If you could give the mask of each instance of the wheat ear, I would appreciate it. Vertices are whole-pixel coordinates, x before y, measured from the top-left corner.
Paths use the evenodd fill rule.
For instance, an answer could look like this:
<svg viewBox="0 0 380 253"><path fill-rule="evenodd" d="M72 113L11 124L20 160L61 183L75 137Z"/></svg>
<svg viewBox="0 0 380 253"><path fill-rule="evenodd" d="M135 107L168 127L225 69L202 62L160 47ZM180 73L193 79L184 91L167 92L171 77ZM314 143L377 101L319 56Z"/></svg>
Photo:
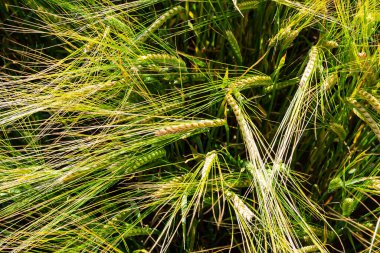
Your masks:
<svg viewBox="0 0 380 253"><path fill-rule="evenodd" d="M304 253L315 252L319 250L319 248L315 245L309 245L311 246L306 246L298 249L294 252L296 253Z"/></svg>
<svg viewBox="0 0 380 253"><path fill-rule="evenodd" d="M233 192L228 190L225 191L227 197L229 198L233 205L235 210L241 218L242 216L245 221L252 222L253 220L253 219L255 216L253 212L240 198L240 197Z"/></svg>
<svg viewBox="0 0 380 253"><path fill-rule="evenodd" d="M256 156L257 158L258 152L258 148L256 145L254 137L250 128L249 124L246 119L245 119L242 111L240 107L236 101L230 93L227 93L226 98L228 104L232 109L239 126L243 139L246 144L246 147L248 152L251 159L255 159Z"/></svg>
<svg viewBox="0 0 380 253"><path fill-rule="evenodd" d="M299 34L299 31L297 30L292 30L291 27L287 27L280 29L280 31L273 37L269 40L269 42L268 46L271 47L275 46L276 42L281 41L283 41L284 42L280 45L284 48L287 48L294 40Z"/></svg>
<svg viewBox="0 0 380 253"><path fill-rule="evenodd" d="M328 40L330 41L326 41L321 45L327 48L328 49L333 49L338 47L339 45L336 41Z"/></svg>
<svg viewBox="0 0 380 253"><path fill-rule="evenodd" d="M60 184L61 184L70 182L84 175L88 170L89 169L83 169L77 170L73 169L65 174L56 181Z"/></svg>
<svg viewBox="0 0 380 253"><path fill-rule="evenodd" d="M210 171L214 162L217 157L217 153L215 152L211 152L207 153L204 164L201 171L201 178L202 180L207 178Z"/></svg>
<svg viewBox="0 0 380 253"><path fill-rule="evenodd" d="M186 63L181 59L177 57L171 55L165 54L146 54L148 55L144 55L137 58L137 64L143 64L147 62L149 63L154 62L169 64L174 66L178 66L181 68L186 68Z"/></svg>
<svg viewBox="0 0 380 253"><path fill-rule="evenodd" d="M337 73L333 73L329 75L328 76L324 81L322 85L322 89L325 91L327 91L331 89L338 81L338 75Z"/></svg>
<svg viewBox="0 0 380 253"><path fill-rule="evenodd" d="M317 46L313 46L310 51L309 55L309 59L306 67L304 71L299 84L301 87L305 85L309 79L311 75L314 71L318 55L318 51L319 51Z"/></svg>
<svg viewBox="0 0 380 253"><path fill-rule="evenodd" d="M362 119L368 124L379 140L380 140L380 130L378 125L371 116L366 110L360 103L353 99L349 99L349 101L355 108L354 113ZM358 113L360 114L357 114Z"/></svg>
<svg viewBox="0 0 380 253"><path fill-rule="evenodd" d="M155 131L155 135L157 136L161 136L171 134L190 131L195 129L204 128L216 127L224 125L227 121L223 119L217 119L215 120L203 120L195 122L187 123L166 127L162 129Z"/></svg>
<svg viewBox="0 0 380 253"><path fill-rule="evenodd" d="M261 75L263 76L254 76L246 77L239 79L235 82L233 83L233 87L239 90L242 90L257 86L268 86L273 84L273 83L272 79L268 76L267 76Z"/></svg>
<svg viewBox="0 0 380 253"><path fill-rule="evenodd" d="M342 214L344 217L348 217L352 214L356 207L356 203L354 199L350 198L345 198L342 202Z"/></svg>
<svg viewBox="0 0 380 253"><path fill-rule="evenodd" d="M257 5L261 2L257 0L252 0L250 1L245 1L237 4L238 9L241 11L249 10L257 8Z"/></svg>
<svg viewBox="0 0 380 253"><path fill-rule="evenodd" d="M361 98L365 99L376 111L376 112L380 114L380 101L374 96L370 93L364 90L359 90L358 92Z"/></svg>
<svg viewBox="0 0 380 253"><path fill-rule="evenodd" d="M174 193L176 189L183 187L185 188L186 186L186 180L187 180L195 175L192 173L187 173L182 175L174 177L168 181L164 183L160 184L160 188L156 191L155 190L154 196L161 198L169 195Z"/></svg>
<svg viewBox="0 0 380 253"><path fill-rule="evenodd" d="M176 15L184 10L186 10L181 6L177 6L169 10L162 15L149 26L137 39L137 41L141 43L146 41L153 32L154 32L167 21L167 20Z"/></svg>
<svg viewBox="0 0 380 253"><path fill-rule="evenodd" d="M281 89L298 84L300 80L299 78L295 78L291 79L274 84L268 86L264 88L264 92L269 93L273 91L273 90L277 90Z"/></svg>
<svg viewBox="0 0 380 253"><path fill-rule="evenodd" d="M338 136L341 141L344 141L347 135L347 133L342 125L335 123L331 123L330 126L329 126L332 131Z"/></svg>
<svg viewBox="0 0 380 253"><path fill-rule="evenodd" d="M147 164L158 159L159 158L163 157L167 154L166 153L165 149L159 149L142 156L144 157L137 158L137 159L133 161L133 165L127 169L126 169L125 173L132 173L142 166Z"/></svg>
<svg viewBox="0 0 380 253"><path fill-rule="evenodd" d="M242 57L239 45L232 31L228 30L226 32L226 37L232 49L233 53L236 58L237 64L240 65L242 64Z"/></svg>

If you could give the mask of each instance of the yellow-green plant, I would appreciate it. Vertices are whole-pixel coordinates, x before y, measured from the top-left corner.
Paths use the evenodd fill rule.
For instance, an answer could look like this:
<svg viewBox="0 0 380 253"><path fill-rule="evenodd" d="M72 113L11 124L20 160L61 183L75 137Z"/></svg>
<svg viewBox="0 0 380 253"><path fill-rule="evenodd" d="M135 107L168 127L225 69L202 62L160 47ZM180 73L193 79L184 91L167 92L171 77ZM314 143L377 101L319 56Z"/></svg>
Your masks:
<svg viewBox="0 0 380 253"><path fill-rule="evenodd" d="M26 0L21 2L13 18L5 20L1 27L3 34L15 34L14 40L7 40L8 50L1 55L4 63L0 73L0 252L196 252L200 251L247 252L376 252L380 249L379 224L380 166L378 96L380 66L378 41L379 3L373 0L353 1L292 1L284 0L262 1L169 1L165 0L109 1ZM21 39L21 33L38 37L35 42ZM44 40L53 43L46 48Z"/></svg>

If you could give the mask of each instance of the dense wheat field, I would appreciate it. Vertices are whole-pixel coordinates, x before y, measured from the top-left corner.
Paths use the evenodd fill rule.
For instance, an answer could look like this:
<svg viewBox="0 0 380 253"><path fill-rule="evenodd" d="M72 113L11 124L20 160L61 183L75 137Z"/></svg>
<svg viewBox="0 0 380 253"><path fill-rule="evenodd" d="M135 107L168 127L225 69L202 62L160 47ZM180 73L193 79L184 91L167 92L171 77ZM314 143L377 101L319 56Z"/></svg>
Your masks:
<svg viewBox="0 0 380 253"><path fill-rule="evenodd" d="M131 252L271 252L276 253L327 252L380 253L380 28L380 2L373 0L184 0L180 1L160 0L1 0L0 10L0 252Z"/></svg>

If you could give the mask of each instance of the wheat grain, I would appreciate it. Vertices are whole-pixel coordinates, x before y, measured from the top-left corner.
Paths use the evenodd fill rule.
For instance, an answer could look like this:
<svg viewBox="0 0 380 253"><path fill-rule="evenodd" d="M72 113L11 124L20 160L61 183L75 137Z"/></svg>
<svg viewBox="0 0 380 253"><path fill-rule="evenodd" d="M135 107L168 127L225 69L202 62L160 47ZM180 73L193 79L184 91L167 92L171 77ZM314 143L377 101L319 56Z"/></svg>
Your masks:
<svg viewBox="0 0 380 253"><path fill-rule="evenodd" d="M155 135L157 136L161 136L169 134L173 134L178 133L190 131L195 129L204 128L216 127L224 125L227 121L223 119L217 119L215 120L203 120L195 122L187 123L166 127L162 129L155 131Z"/></svg>

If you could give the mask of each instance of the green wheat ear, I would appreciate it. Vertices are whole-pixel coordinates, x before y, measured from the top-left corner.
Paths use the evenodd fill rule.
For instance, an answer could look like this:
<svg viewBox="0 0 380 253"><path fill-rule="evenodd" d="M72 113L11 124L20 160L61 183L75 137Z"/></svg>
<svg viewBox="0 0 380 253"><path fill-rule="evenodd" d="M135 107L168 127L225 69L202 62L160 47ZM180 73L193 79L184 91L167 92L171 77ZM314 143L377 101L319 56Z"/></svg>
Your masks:
<svg viewBox="0 0 380 253"><path fill-rule="evenodd" d="M339 137L340 141L344 141L347 135L347 133L343 126L339 124L335 123L331 123L330 126L329 126L332 131Z"/></svg>
<svg viewBox="0 0 380 253"><path fill-rule="evenodd" d="M226 120L222 119L218 119L214 120L204 120L188 123L184 123L167 127L163 128L154 132L155 136L161 136L165 135L178 133L191 131L197 129L203 128L218 127L226 124Z"/></svg>
<svg viewBox="0 0 380 253"><path fill-rule="evenodd" d="M328 192L332 192L343 187L343 185L344 185L342 180L340 179L342 178L337 177L333 179L332 179L329 184L328 187Z"/></svg>
<svg viewBox="0 0 380 253"><path fill-rule="evenodd" d="M238 65L241 65L243 61L240 48L238 43L232 31L228 30L226 32L226 37L232 49L232 51L236 59Z"/></svg>
<svg viewBox="0 0 380 253"><path fill-rule="evenodd" d="M133 165L125 170L126 175L127 174L136 172L137 169L147 164L165 156L166 154L166 153L165 149L159 149L152 152L151 153L145 154L135 160L131 160Z"/></svg>
<svg viewBox="0 0 380 253"><path fill-rule="evenodd" d="M241 11L250 11L248 10L256 9L261 2L261 0L250 0L246 1L240 2L237 4L238 9Z"/></svg>
<svg viewBox="0 0 380 253"><path fill-rule="evenodd" d="M315 245L309 245L311 246L306 246L296 250L295 253L308 253L315 252L319 251L319 247Z"/></svg>
<svg viewBox="0 0 380 253"><path fill-rule="evenodd" d="M357 203L354 199L350 198L345 198L342 203L342 214L344 217L348 217L354 212L357 205Z"/></svg>
<svg viewBox="0 0 380 253"><path fill-rule="evenodd" d="M236 89L239 90L239 91L252 88L253 87L268 86L273 85L273 81L272 81L271 77L264 75L257 75L255 76L245 76L241 78L240 78L235 82L231 85Z"/></svg>
<svg viewBox="0 0 380 253"><path fill-rule="evenodd" d="M296 78L294 78L280 82L279 82L275 84L270 85L264 88L264 92L266 93L270 93L274 90L278 90L293 86L299 84L300 80L297 76Z"/></svg>
<svg viewBox="0 0 380 253"><path fill-rule="evenodd" d="M185 10L182 6L177 6L169 10L163 14L146 29L143 33L138 36L136 41L140 43L142 43L146 41L153 33L167 21L174 16Z"/></svg>
<svg viewBox="0 0 380 253"><path fill-rule="evenodd" d="M171 65L180 69L187 71L186 67L186 63L181 59L178 57L166 54L148 54L146 55L140 56L136 59L136 63L137 65L141 65L158 64Z"/></svg>

